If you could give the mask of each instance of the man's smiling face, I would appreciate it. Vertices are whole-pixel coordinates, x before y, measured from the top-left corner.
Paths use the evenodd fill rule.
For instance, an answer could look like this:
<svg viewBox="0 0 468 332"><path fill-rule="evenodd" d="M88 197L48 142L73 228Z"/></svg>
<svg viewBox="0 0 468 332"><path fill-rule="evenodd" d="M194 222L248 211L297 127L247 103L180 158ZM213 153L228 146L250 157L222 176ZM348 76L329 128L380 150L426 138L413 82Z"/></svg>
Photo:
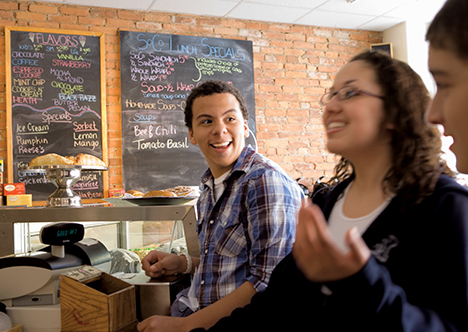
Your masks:
<svg viewBox="0 0 468 332"><path fill-rule="evenodd" d="M215 179L230 170L234 165L245 146L245 138L248 137L248 128L247 121L242 114L239 103L235 96L229 93L219 93L196 98L193 103L193 113L192 128L189 132L189 137L192 144L199 144L198 145L205 157Z"/></svg>

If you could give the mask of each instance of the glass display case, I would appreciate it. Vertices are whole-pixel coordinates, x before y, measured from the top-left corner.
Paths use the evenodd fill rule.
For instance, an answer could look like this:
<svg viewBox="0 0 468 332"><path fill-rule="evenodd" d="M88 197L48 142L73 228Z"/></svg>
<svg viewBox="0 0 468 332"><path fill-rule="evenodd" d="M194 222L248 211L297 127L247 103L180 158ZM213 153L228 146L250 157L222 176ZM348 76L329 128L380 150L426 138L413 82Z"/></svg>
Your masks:
<svg viewBox="0 0 468 332"><path fill-rule="evenodd" d="M108 250L119 248L130 250L135 252L141 256L148 250L158 248L163 251L186 250L191 256L198 256L198 242L195 229L196 225L195 200L185 204L179 205L140 206L136 205L117 206L90 204L79 207L32 207L28 208L4 207L0 209L0 257L20 253L35 251L42 246L38 238L40 228L46 224L56 222L75 222L82 223L86 229L85 238L95 238L102 242Z"/></svg>
<svg viewBox="0 0 468 332"><path fill-rule="evenodd" d="M0 301L4 303L12 320L29 332L37 332L42 331L61 332L61 321L59 281L61 275L80 272L89 265L124 281L134 286L136 299L136 314L139 321L153 315L170 315L170 307L178 292L190 285L190 276L183 274L152 279L140 270L139 261L148 251L156 248L161 251L177 253L187 253L192 256L199 256L198 241L196 230L196 200L176 205L154 205L142 206L131 204L123 206L113 206L109 204L86 204L80 207L0 207L0 279L7 282L6 287L0 288ZM60 230L63 224L71 229L81 229L84 234L84 239L75 243L53 243L66 231ZM41 228L47 224L54 241L47 242L42 236L42 241L50 244L50 246L41 243L39 235ZM73 227L68 223L79 223L85 227ZM115 262L122 262L115 273ZM126 270L129 267L139 267L132 271ZM54 246L65 250L55 250ZM131 261L125 258L132 255Z"/></svg>

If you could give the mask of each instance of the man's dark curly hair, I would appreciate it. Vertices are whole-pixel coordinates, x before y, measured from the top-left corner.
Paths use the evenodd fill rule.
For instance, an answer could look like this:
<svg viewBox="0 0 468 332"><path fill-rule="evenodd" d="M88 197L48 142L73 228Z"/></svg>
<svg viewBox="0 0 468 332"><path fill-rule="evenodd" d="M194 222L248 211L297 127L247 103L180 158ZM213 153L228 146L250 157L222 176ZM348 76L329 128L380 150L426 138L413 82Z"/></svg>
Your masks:
<svg viewBox="0 0 468 332"><path fill-rule="evenodd" d="M185 124L189 130L192 130L193 112L193 103L196 98L216 94L227 93L231 94L236 97L239 103L242 114L245 120L249 120L249 112L244 99L241 93L237 88L232 85L222 81L214 80L210 80L200 85L192 90L186 101L186 104L184 112L185 116Z"/></svg>
<svg viewBox="0 0 468 332"><path fill-rule="evenodd" d="M409 205L416 204L433 192L438 176L442 173L453 174L441 158L441 135L437 128L428 124L425 118L425 113L431 100L428 92L420 76L411 69L409 65L380 52L366 51L354 57L350 62L362 61L369 67L375 71L377 82L381 88L384 104L384 110L385 114L381 126L381 130L388 130L386 124L391 124L392 166L385 175L382 185L385 192L390 192L399 196ZM335 183L353 175L353 164L344 158L341 159L335 168L335 174L329 183Z"/></svg>
<svg viewBox="0 0 468 332"><path fill-rule="evenodd" d="M428 29L426 36L426 40L430 42L431 46L439 49L446 48L454 52L463 60L468 61L468 0L447 0L445 4L432 21Z"/></svg>

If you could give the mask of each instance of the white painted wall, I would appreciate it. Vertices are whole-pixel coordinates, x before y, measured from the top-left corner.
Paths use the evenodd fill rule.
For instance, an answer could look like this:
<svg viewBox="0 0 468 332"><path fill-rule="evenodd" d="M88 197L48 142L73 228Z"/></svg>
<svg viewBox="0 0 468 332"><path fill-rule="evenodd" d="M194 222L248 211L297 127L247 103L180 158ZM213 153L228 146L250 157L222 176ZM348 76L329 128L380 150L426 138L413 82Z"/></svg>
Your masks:
<svg viewBox="0 0 468 332"><path fill-rule="evenodd" d="M406 63L408 63L407 37L406 34L406 23L403 22L389 29L388 29L383 32L383 43L392 43L393 51L393 57Z"/></svg>
<svg viewBox="0 0 468 332"><path fill-rule="evenodd" d="M394 58L406 62L420 75L431 95L435 95L435 84L428 70L427 62L428 60L428 44L425 40L425 36L427 29L427 23L412 21L404 22L383 32L383 43L391 42L393 47L393 52Z"/></svg>

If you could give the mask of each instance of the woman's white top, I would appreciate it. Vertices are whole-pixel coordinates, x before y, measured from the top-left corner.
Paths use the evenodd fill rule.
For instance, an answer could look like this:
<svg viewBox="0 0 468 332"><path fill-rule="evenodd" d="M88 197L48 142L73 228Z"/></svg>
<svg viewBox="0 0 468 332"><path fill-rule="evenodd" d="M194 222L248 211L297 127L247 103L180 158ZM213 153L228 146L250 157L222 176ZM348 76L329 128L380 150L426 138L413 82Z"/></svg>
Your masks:
<svg viewBox="0 0 468 332"><path fill-rule="evenodd" d="M357 227L358 231L362 235L370 225L388 205L393 197L393 194L388 198L378 207L370 213L362 217L356 218L350 218L345 216L343 212L343 205L349 190L353 182L351 182L344 191L340 198L336 202L332 210L328 220L329 229L339 248L346 252L350 251L348 247L345 243L345 235L348 230L353 227Z"/></svg>

